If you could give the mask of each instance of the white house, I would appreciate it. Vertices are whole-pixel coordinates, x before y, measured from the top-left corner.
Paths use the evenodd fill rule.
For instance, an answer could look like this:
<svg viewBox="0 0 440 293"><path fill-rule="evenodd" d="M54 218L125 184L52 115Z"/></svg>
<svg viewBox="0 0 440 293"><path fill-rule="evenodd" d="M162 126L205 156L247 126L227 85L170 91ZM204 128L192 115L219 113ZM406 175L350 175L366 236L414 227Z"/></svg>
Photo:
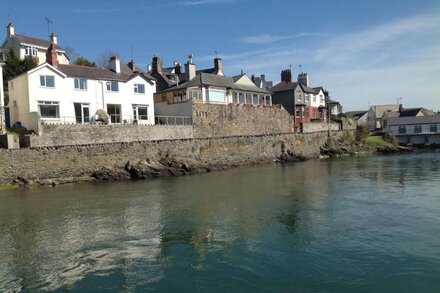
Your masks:
<svg viewBox="0 0 440 293"><path fill-rule="evenodd" d="M153 95L156 89L154 78L144 73L135 73L130 74L122 73L120 60L113 56L109 62L109 68L99 68L73 65L59 64L54 44L53 42L47 51L47 62L9 81L9 97L10 117L12 126L18 122L24 127L36 131L38 120L44 123L91 123L98 119L106 123L121 124L125 123L154 124L154 108Z"/></svg>
<svg viewBox="0 0 440 293"><path fill-rule="evenodd" d="M421 145L440 145L440 115L432 115L428 116L399 117L390 118L388 121L387 126L388 132L394 135L398 140L400 144Z"/></svg>
<svg viewBox="0 0 440 293"><path fill-rule="evenodd" d="M50 37L50 40L46 40L25 35L16 34L13 24L9 23L7 27L7 34L6 38L2 44L1 49L3 50L3 54L8 54L12 50L15 56L20 59L24 59L24 57L29 56L33 58L37 61L38 65L40 65L46 62L46 52L48 48L52 42L57 45L57 37L52 33ZM59 64L69 64L69 60L66 54L65 50L57 46L56 48L57 57Z"/></svg>

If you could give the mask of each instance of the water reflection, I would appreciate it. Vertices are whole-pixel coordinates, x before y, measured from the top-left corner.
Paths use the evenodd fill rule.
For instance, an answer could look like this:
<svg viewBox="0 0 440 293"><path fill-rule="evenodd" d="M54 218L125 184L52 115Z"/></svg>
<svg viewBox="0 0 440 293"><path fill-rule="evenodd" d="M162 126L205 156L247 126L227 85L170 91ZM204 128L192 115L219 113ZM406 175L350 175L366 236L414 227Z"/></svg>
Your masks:
<svg viewBox="0 0 440 293"><path fill-rule="evenodd" d="M189 291L212 289L214 283L220 292L240 288L265 290L313 288L317 290L354 289L360 284L369 284L363 268L366 262L372 268L369 272L372 279L379 278L389 263L400 264L395 255L406 255L405 260L417 257L410 265L421 271L439 273L432 267L440 267L440 249L434 245L436 235L440 235L438 226L440 206L437 198L433 196L440 186L439 154L360 158L321 161L317 160L294 164L260 166L186 177L130 182L66 186L53 189L24 190L4 193L0 196L0 291L68 290L73 291L107 289L115 291L127 291L147 289L163 291L176 291L184 285ZM417 250L408 251L403 244L417 240ZM428 257L432 258L428 265L419 259ZM344 282L343 278L359 280L354 283ZM320 282L312 279L320 274Z"/></svg>

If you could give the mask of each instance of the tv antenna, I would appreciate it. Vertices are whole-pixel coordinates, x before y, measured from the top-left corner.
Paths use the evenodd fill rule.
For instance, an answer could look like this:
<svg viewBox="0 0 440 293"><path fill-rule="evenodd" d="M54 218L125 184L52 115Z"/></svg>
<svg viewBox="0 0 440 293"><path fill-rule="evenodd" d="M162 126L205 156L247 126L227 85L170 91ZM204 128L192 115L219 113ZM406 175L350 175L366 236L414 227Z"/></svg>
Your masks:
<svg viewBox="0 0 440 293"><path fill-rule="evenodd" d="M302 66L303 65L299 64L299 72L302 73Z"/></svg>
<svg viewBox="0 0 440 293"><path fill-rule="evenodd" d="M218 51L214 51L216 58L218 57Z"/></svg>
<svg viewBox="0 0 440 293"><path fill-rule="evenodd" d="M45 19L47 23L48 35L50 35L50 25L53 24L53 20L52 22L48 17L45 17Z"/></svg>

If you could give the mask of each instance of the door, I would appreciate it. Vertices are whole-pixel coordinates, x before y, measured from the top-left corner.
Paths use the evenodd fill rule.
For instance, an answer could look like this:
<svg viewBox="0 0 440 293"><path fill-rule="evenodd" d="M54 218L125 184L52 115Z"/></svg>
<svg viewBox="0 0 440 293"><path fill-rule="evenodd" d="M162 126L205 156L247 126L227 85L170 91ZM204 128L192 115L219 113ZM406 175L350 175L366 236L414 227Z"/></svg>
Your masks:
<svg viewBox="0 0 440 293"><path fill-rule="evenodd" d="M89 104L79 103L74 103L76 124L77 123L80 124L89 123L90 121L90 113Z"/></svg>
<svg viewBox="0 0 440 293"><path fill-rule="evenodd" d="M111 119L110 118L111 123L115 123L117 124L121 123L121 105L113 104L108 104L107 107L107 112Z"/></svg>

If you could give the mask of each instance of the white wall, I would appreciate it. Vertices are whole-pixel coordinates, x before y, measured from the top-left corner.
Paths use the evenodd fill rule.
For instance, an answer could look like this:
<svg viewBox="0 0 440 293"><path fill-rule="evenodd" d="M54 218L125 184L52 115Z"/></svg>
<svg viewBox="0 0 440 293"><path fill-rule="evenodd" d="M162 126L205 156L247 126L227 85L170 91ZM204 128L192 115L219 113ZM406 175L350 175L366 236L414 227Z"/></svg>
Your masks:
<svg viewBox="0 0 440 293"><path fill-rule="evenodd" d="M74 103L80 103L89 104L90 116L94 116L98 108L107 110L107 104L116 104L121 105L121 111L122 119L130 120L133 119L133 104L148 106L148 121L142 121L143 124L154 124L154 106L153 95L155 91L155 83L152 85L139 76L136 77L127 82L119 82L119 92L106 92L106 81L92 80L87 80L87 90L79 90L74 88L74 78L70 77L66 77L53 70L51 66L44 64L31 71L31 74L25 74L10 81L10 83L14 83L12 91L10 92L11 118L11 124L20 121L24 127L31 124L27 118L30 112L38 112L38 101L46 101L59 102L59 118L42 118L42 121L49 123L76 123L75 114ZM55 88L40 87L40 75L51 75L55 77ZM134 83L145 84L145 94L140 94L134 93ZM13 107L13 101L16 101L17 106Z"/></svg>
<svg viewBox="0 0 440 293"><path fill-rule="evenodd" d="M325 107L325 96L322 90L321 89L317 95L310 95L312 97L311 99L310 106L314 107L318 107L323 106ZM313 100L313 97L314 96L316 97L316 101ZM322 96L322 100L321 102L321 98Z"/></svg>

